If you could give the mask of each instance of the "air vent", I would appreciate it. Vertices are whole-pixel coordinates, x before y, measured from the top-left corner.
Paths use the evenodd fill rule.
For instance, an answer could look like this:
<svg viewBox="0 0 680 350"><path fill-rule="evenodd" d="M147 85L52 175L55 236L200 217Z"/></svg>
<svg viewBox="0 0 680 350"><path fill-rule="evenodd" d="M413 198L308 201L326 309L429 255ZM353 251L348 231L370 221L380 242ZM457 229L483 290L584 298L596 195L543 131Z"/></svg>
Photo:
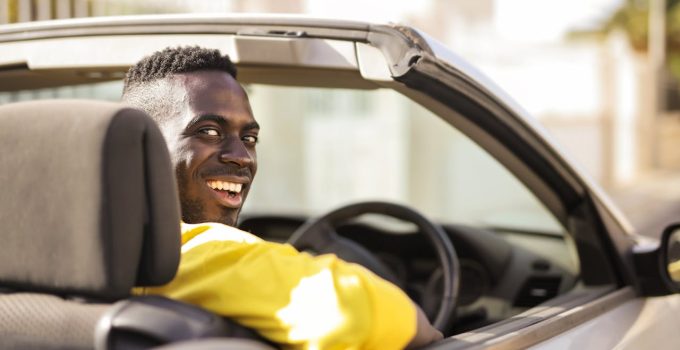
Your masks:
<svg viewBox="0 0 680 350"><path fill-rule="evenodd" d="M515 301L514 305L518 307L532 307L554 297L558 294L561 277L557 276L545 276L539 277L535 276L528 279L522 287Z"/></svg>

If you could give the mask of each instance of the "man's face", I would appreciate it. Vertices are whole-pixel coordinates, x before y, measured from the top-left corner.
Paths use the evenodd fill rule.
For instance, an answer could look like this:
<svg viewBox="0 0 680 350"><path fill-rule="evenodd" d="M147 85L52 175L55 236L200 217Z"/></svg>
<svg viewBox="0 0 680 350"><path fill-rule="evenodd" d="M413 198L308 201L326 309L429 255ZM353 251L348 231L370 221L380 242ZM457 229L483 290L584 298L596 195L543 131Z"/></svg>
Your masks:
<svg viewBox="0 0 680 350"><path fill-rule="evenodd" d="M229 225L235 225L239 213L248 193L257 168L255 148L258 136L259 127L253 116L246 94L238 82L227 73L216 71L199 71L190 73L177 74L171 78L184 97L180 109L179 117L163 124L163 131L169 141L170 152L174 161L179 190L183 220L188 223L211 222L219 222Z"/></svg>

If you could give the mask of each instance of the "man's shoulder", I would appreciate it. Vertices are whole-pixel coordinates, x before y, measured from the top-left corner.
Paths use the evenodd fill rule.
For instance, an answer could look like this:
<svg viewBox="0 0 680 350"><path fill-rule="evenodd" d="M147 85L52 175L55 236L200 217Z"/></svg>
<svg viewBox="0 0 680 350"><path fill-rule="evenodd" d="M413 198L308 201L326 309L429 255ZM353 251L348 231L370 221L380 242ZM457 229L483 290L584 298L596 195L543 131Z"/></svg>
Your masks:
<svg viewBox="0 0 680 350"><path fill-rule="evenodd" d="M244 243L249 244L261 242L263 240L252 234L234 227L218 223L211 222L194 224L189 224L182 222L181 225L182 253L199 245L211 242L218 242L229 241L237 243Z"/></svg>

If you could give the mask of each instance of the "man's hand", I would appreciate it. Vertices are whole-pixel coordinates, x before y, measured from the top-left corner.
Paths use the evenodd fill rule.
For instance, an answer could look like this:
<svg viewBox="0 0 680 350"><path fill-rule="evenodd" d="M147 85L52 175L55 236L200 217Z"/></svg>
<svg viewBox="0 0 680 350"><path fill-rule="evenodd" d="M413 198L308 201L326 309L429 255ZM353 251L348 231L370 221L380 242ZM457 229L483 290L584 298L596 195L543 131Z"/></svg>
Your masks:
<svg viewBox="0 0 680 350"><path fill-rule="evenodd" d="M443 339L442 333L431 325L424 313L418 305L415 305L417 312L417 327L416 334L411 341L407 346L407 349L415 349L439 340Z"/></svg>

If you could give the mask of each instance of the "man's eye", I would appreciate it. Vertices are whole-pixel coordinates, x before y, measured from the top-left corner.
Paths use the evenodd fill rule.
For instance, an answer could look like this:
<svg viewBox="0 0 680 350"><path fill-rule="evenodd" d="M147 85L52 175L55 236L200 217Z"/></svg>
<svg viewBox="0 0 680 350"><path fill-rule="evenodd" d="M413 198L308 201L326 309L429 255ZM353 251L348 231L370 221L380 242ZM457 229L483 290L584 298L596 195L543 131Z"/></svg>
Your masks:
<svg viewBox="0 0 680 350"><path fill-rule="evenodd" d="M244 142L252 144L256 144L258 140L258 138L259 137L250 135L248 136L244 136L242 139Z"/></svg>
<svg viewBox="0 0 680 350"><path fill-rule="evenodd" d="M203 129L199 129L198 132L199 133L209 136L218 136L220 135L219 131L213 128L201 128Z"/></svg>

